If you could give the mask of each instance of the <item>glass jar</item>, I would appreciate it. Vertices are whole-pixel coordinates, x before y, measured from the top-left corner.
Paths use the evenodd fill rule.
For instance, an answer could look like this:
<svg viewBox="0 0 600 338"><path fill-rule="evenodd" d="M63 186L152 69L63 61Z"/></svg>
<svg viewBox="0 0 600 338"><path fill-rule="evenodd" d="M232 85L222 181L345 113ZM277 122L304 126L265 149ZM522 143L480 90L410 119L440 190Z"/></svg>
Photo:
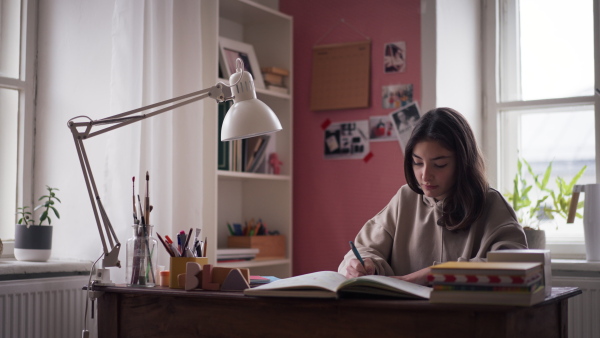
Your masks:
<svg viewBox="0 0 600 338"><path fill-rule="evenodd" d="M152 233L153 225L132 224L133 236L126 242L126 272L127 286L138 287L153 287L156 285L155 274L157 267L157 252L158 248L156 239L152 237Z"/></svg>

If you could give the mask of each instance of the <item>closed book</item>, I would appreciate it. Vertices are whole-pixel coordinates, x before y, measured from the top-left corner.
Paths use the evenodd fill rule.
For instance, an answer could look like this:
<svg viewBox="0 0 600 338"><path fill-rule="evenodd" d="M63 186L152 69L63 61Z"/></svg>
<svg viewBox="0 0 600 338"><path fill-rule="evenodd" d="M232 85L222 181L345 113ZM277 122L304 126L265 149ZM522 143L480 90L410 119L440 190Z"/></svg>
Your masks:
<svg viewBox="0 0 600 338"><path fill-rule="evenodd" d="M542 270L542 266L540 263L530 262L476 262L463 261L459 262L447 262L435 265L431 267L431 274L462 275L485 275L508 276L527 276L531 274L540 273Z"/></svg>
<svg viewBox="0 0 600 338"><path fill-rule="evenodd" d="M224 118L227 112L231 105L230 101L226 101L218 104L218 159L218 170L230 170L230 141L221 141L221 131Z"/></svg>
<svg viewBox="0 0 600 338"><path fill-rule="evenodd" d="M498 285L476 284L441 284L443 283L433 285L433 290L440 291L484 291L507 292L530 293L534 292L541 286L543 286L543 281L540 277L536 282L529 285Z"/></svg>
<svg viewBox="0 0 600 338"><path fill-rule="evenodd" d="M543 279L543 276L540 272L526 276L493 275L477 275L473 274L469 275L455 274L429 274L427 278L428 282L432 284L466 284L489 285L500 285L504 286L519 285L530 285Z"/></svg>
<svg viewBox="0 0 600 338"><path fill-rule="evenodd" d="M259 136L262 140L259 146L253 156L252 162L246 171L250 172L261 172L257 169L264 163L266 154L265 151L267 148L271 135L263 135Z"/></svg>
<svg viewBox="0 0 600 338"><path fill-rule="evenodd" d="M544 276L544 285L546 289L546 296L550 296L552 288L552 278L551 263L550 250L543 249L511 249L507 250L490 251L487 255L488 262L538 262L543 264Z"/></svg>
<svg viewBox="0 0 600 338"><path fill-rule="evenodd" d="M262 73L268 73L275 74L283 76L287 76L289 75L289 71L286 69L278 67L264 67L262 68L261 69Z"/></svg>
<svg viewBox="0 0 600 338"><path fill-rule="evenodd" d="M366 297L385 297L415 299L428 299L431 292L431 288L386 276L374 275L364 276L348 279L343 275L333 271L321 271L278 280L268 284L244 290L244 294L248 296L281 297L324 298L341 298L361 296Z"/></svg>
<svg viewBox="0 0 600 338"><path fill-rule="evenodd" d="M489 291L474 291L452 290L432 290L430 297L430 303L466 304L506 305L523 306L530 306L542 302L545 298L544 286L540 286L533 292L511 292Z"/></svg>
<svg viewBox="0 0 600 338"><path fill-rule="evenodd" d="M263 76L265 83L272 85L283 86L284 86L284 77L280 75L276 74L268 73L264 73Z"/></svg>
<svg viewBox="0 0 600 338"><path fill-rule="evenodd" d="M256 156L264 141L264 135L262 136L258 136L247 139L247 154L245 167L245 171L250 172L253 164L256 158Z"/></svg>

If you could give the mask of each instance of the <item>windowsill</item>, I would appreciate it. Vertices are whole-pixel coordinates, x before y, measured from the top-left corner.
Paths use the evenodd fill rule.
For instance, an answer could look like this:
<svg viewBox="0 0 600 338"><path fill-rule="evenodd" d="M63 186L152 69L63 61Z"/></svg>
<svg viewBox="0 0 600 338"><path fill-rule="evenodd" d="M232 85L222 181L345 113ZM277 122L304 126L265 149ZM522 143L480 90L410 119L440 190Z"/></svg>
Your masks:
<svg viewBox="0 0 600 338"><path fill-rule="evenodd" d="M62 260L52 259L46 262L32 262L18 261L13 258L0 258L0 281L25 279L42 278L57 277L72 276L89 275L92 265L91 261Z"/></svg>
<svg viewBox="0 0 600 338"><path fill-rule="evenodd" d="M600 277L600 261L590 261L578 259L552 259L551 263L553 276L568 277Z"/></svg>

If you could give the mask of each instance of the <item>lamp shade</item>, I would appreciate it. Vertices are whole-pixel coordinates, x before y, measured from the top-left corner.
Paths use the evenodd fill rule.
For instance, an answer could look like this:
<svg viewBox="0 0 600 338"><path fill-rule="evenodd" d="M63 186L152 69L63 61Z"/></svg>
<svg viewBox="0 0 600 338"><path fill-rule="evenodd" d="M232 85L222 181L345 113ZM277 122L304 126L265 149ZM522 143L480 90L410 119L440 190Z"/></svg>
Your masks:
<svg viewBox="0 0 600 338"><path fill-rule="evenodd" d="M245 138L276 132L282 130L281 123L273 111L264 103L257 99L251 74L245 71L240 71L233 74L230 78L230 83L235 85L231 87L234 98L234 104L227 113L224 119L221 131L221 141L227 141Z"/></svg>

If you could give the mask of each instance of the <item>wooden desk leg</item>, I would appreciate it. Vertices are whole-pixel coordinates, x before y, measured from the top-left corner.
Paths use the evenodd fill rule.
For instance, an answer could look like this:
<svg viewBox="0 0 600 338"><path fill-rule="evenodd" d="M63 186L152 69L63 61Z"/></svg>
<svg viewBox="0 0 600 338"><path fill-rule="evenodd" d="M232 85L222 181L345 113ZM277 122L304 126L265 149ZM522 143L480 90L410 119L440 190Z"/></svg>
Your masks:
<svg viewBox="0 0 600 338"><path fill-rule="evenodd" d="M105 293L100 297L98 298L97 305L97 315L98 319L97 323L98 327L98 338L112 338L119 337L118 329L119 319L118 294L112 293Z"/></svg>
<svg viewBox="0 0 600 338"><path fill-rule="evenodd" d="M560 337L564 338L568 338L568 331L569 333L568 326L568 299L565 299L560 302L560 309L559 307L560 317L559 321L560 325Z"/></svg>

